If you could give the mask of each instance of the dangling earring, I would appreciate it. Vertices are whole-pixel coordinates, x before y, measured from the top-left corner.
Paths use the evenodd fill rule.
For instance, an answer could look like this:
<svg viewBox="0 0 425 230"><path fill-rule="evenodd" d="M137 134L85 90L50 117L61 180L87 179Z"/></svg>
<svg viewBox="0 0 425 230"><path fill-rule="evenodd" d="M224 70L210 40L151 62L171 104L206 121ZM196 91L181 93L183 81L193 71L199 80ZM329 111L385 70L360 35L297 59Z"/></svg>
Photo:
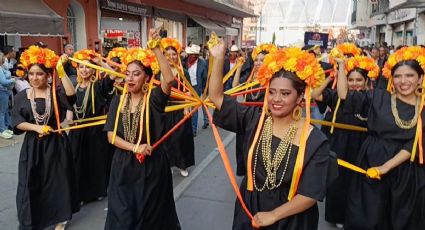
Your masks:
<svg viewBox="0 0 425 230"><path fill-rule="evenodd" d="M267 116L271 116L271 113L269 109L266 109L265 113Z"/></svg>
<svg viewBox="0 0 425 230"><path fill-rule="evenodd" d="M301 119L302 113L302 107L298 105L294 108L293 112L292 117L295 121L299 121Z"/></svg>
<svg viewBox="0 0 425 230"><path fill-rule="evenodd" d="M418 85L415 91L415 93L419 98L419 96L423 96L425 93L422 86Z"/></svg>
<svg viewBox="0 0 425 230"><path fill-rule="evenodd" d="M394 85L391 85L390 89L390 93L393 94L397 93L396 92ZM416 93L416 92L415 91L415 93Z"/></svg>
<svg viewBox="0 0 425 230"><path fill-rule="evenodd" d="M142 87L142 91L143 93L147 93L149 88L149 84L148 83L144 83Z"/></svg>
<svg viewBox="0 0 425 230"><path fill-rule="evenodd" d="M93 84L96 80L96 76L92 75L90 78L90 80Z"/></svg>

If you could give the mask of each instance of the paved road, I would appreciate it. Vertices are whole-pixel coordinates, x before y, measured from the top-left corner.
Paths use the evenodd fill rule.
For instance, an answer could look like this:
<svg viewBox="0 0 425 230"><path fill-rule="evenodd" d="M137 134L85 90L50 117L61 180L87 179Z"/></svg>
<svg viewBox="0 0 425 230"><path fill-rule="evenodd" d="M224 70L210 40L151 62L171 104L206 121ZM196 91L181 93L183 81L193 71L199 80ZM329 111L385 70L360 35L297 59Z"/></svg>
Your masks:
<svg viewBox="0 0 425 230"><path fill-rule="evenodd" d="M173 179L177 211L183 230L219 230L231 229L235 197L232 189L228 181L224 168L212 137L211 130L206 130L201 130L196 138L196 166L189 168L190 173L189 177L185 178L181 177L177 169L174 170ZM23 136L18 136L12 141L8 141L0 140L0 146L0 229L5 230L13 230L17 229L17 224L15 198L17 181L17 163ZM93 202L83 206L80 212L74 215L73 220L68 224L67 229L86 230L103 230L106 214L107 200L102 201ZM234 135L224 131L220 131L222 137L227 147L231 159L234 164L234 158L231 153L235 151L235 144ZM319 230L332 230L336 229L323 221L323 215L321 215ZM323 204L320 204L321 214L323 213L322 208Z"/></svg>

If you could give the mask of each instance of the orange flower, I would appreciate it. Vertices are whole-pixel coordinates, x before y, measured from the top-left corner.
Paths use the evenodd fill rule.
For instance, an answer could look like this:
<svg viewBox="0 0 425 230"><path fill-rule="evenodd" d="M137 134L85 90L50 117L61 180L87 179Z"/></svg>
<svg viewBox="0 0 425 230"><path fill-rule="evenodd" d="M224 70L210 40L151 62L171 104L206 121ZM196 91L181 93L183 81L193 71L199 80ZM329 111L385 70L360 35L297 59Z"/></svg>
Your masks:
<svg viewBox="0 0 425 230"><path fill-rule="evenodd" d="M277 51L277 47L273 44L261 44L257 46L256 46L252 53L252 58L255 62L256 57L262 52L266 52L267 54L276 52Z"/></svg>
<svg viewBox="0 0 425 230"><path fill-rule="evenodd" d="M273 53L269 53L265 58L263 63L258 72L257 78L261 85L266 85L271 79L274 74L279 71L283 69L287 71L293 72L302 80L308 85L314 88L319 86L324 80L325 76L324 72L319 63L314 56L314 55L295 47L293 48L287 48L279 50Z"/></svg>
<svg viewBox="0 0 425 230"><path fill-rule="evenodd" d="M347 74L351 71L356 68L365 69L368 73L368 77L374 79L375 79L379 76L379 72L380 70L374 59L364 56L355 56L353 57L348 59L345 64L345 73Z"/></svg>
<svg viewBox="0 0 425 230"><path fill-rule="evenodd" d="M178 40L177 40L173 38L162 38L161 41L161 48L164 53L168 47L172 47L176 50L179 55L181 51L181 46Z"/></svg>
<svg viewBox="0 0 425 230"><path fill-rule="evenodd" d="M151 68L154 74L158 74L160 69L159 64L154 53L149 49L148 49L136 47L130 49L122 56L121 60L123 65L122 70L124 73L127 69L128 64L129 64L134 61L139 61L146 67Z"/></svg>
<svg viewBox="0 0 425 230"><path fill-rule="evenodd" d="M109 60L113 59L111 58L118 57L121 61L121 57L127 52L127 49L122 47L117 47L115 48L114 48L108 53L107 58Z"/></svg>
<svg viewBox="0 0 425 230"><path fill-rule="evenodd" d="M397 63L404 61L411 60L416 60L424 71L425 73L425 48L423 48L419 46L412 46L410 47L404 47L398 50L394 53L390 55L382 70L384 77L388 79L392 77L391 71Z"/></svg>
<svg viewBox="0 0 425 230"><path fill-rule="evenodd" d="M92 50L85 49L78 51L75 54L74 52L73 58L83 61L85 60L89 60L98 55ZM72 62L73 67L75 68L79 65L75 62Z"/></svg>
<svg viewBox="0 0 425 230"><path fill-rule="evenodd" d="M344 43L338 45L334 48L331 51L329 57L329 61L333 66L334 72L333 70L330 74L330 76L335 76L335 75L337 71L337 64L335 60L335 58L347 58L348 55L356 56L360 56L361 54L361 49L358 48L355 44L351 43Z"/></svg>
<svg viewBox="0 0 425 230"><path fill-rule="evenodd" d="M20 58L20 69L17 74L19 76L23 76L25 75L24 71L28 70L29 67L34 64L44 65L47 69L55 68L56 64L59 59L59 57L51 50L46 48L42 48L37 46L30 46L28 49L23 52Z"/></svg>

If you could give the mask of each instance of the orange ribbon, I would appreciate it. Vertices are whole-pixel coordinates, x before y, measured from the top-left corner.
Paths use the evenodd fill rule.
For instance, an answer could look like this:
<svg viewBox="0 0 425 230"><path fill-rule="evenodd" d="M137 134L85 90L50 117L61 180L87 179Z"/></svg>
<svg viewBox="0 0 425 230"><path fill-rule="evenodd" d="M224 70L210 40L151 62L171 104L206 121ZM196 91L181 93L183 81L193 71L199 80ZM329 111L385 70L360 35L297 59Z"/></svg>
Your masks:
<svg viewBox="0 0 425 230"><path fill-rule="evenodd" d="M63 132L59 129L61 129L61 124L59 111L57 98L56 89L56 70L54 70L54 73L52 79L52 86L53 84L52 91L53 101L55 117L56 118L57 128L60 130L58 131L59 133Z"/></svg>

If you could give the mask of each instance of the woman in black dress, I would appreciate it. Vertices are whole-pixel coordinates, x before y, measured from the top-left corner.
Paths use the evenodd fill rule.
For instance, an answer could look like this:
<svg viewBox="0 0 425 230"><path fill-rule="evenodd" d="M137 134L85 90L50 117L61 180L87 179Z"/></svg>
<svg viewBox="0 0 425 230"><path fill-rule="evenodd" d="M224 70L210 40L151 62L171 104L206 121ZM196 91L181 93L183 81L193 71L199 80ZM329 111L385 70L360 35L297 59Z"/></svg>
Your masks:
<svg viewBox="0 0 425 230"><path fill-rule="evenodd" d="M79 196L81 204L96 200L100 200L106 197L109 178L109 174L113 147L108 143L106 134L103 130L103 126L95 126L82 129L71 130L69 134L76 168L76 173L79 192ZM86 119L107 114L107 101L109 97L113 97L109 94L113 89L113 85L115 77L107 75L98 81L95 74L96 70L82 64L78 64L77 69L78 78L78 83L75 88L76 96L76 101L73 106L74 120ZM99 59L92 50L80 50L73 55L75 59L92 64L99 63ZM106 63L101 62L102 67L111 69Z"/></svg>
<svg viewBox="0 0 425 230"><path fill-rule="evenodd" d="M242 196L249 210L254 216L255 223L263 229L289 229L298 230L318 228L318 212L317 201L323 199L329 179L332 177L329 172L333 167L336 172L336 160L331 161L328 141L320 131L301 119L301 107L299 106L303 99L304 89L307 93L310 86L315 86L316 81L320 83L324 79L324 74L314 56L296 48L283 49L267 56L256 78L264 85L269 85L265 101L266 105L262 112L259 107L249 107L240 105L234 98L224 95L222 80L222 68L225 50L222 40L209 51L215 59L210 82L209 97L217 108L214 113L214 122L219 126L230 131L244 134L244 141L252 144L244 146L244 158L246 163L247 173L240 186ZM251 221L243 211L239 202L236 202L233 225L233 229L238 230L253 229ZM304 82L298 76L305 76L302 68L308 67L311 71ZM293 172L297 173L302 168L302 173L297 185L293 178ZM301 68L295 67L304 60L304 64ZM297 161L301 168L294 169ZM258 141L254 133L259 130ZM265 115L265 122L261 121ZM287 71L288 68L295 71ZM306 147L305 151L301 150Z"/></svg>
<svg viewBox="0 0 425 230"><path fill-rule="evenodd" d="M174 166L180 168L180 173L183 177L187 177L189 174L187 168L195 164L193 131L192 126L191 119L189 119L166 140L167 154L170 166ZM170 38L163 38L161 41L161 46L169 60L173 74L179 82L175 81L174 80L173 87L183 92L185 91L181 78L189 76L186 70L183 69L185 76L181 76L177 70L179 67L179 58L181 47L177 40ZM166 130L173 128L177 123L183 119L185 115L189 113L189 108L185 109L166 113ZM174 105L177 103L171 103L170 101L169 105Z"/></svg>
<svg viewBox="0 0 425 230"><path fill-rule="evenodd" d="M344 101L338 98L337 91L327 87L332 81L333 77L328 77L323 84L312 92L312 97L317 103L319 107L329 108L330 119L327 121L332 121L332 115L337 112L335 122L338 123L353 125L362 127L366 127L367 117L367 111L362 111L358 114L350 114L344 113ZM346 200L348 189L353 172L343 167L339 167L339 177L328 189L326 197L326 205L325 220L332 223L335 223L341 228L345 218ZM347 73L348 77L348 89L351 91L367 91L368 77L375 78L379 75L379 68L372 58L361 56L357 56L349 59L347 65L343 66L339 66L339 75ZM345 130L336 128L333 133L327 132L328 137L330 144L330 149L337 154L338 158L353 164L355 164L360 148L366 137L366 133L362 132ZM329 130L329 126L325 129Z"/></svg>
<svg viewBox="0 0 425 230"><path fill-rule="evenodd" d="M130 49L122 59L126 69L126 84L128 88L128 94L122 96L122 101L117 95L112 101L108 115L107 122L104 129L108 132L108 140L115 145L116 149L113 157L108 196L108 212L104 229L119 230L125 229L130 230L143 229L170 230L181 229L176 212L173 194L172 177L164 145L159 146L152 151L147 135L146 110L149 109L149 131L152 144L165 134L165 115L164 110L167 103L174 79L170 67L159 46L160 38L158 32L150 30L150 34L153 39L148 43L154 53L150 50L139 48ZM153 88L148 101L147 96L149 86L148 83L152 75L159 72L158 61L163 76L160 87ZM138 160L144 158L143 164ZM114 137L115 127L117 131Z"/></svg>
<svg viewBox="0 0 425 230"><path fill-rule="evenodd" d="M366 169L368 177L357 173L353 178L349 191L346 215L345 229L354 230L370 230L374 229L385 230L408 230L425 229L425 168L418 163L417 157L413 158L413 162L409 162L413 149L418 117L424 118L423 114L420 114L420 98L422 93L421 86L424 74L425 49L418 47L409 47L400 50L390 56L383 70L384 75L394 84L390 92L380 89L369 91L348 91L347 86L347 79L343 74L338 79L337 89L339 97L344 101L344 113L356 114L368 110L368 135L360 150L356 165ZM340 64L344 63L339 59Z"/></svg>
<svg viewBox="0 0 425 230"><path fill-rule="evenodd" d="M56 224L56 230L64 229L66 221L70 220L73 213L79 210L76 186L74 166L68 138L65 132L58 133L50 131L58 129L57 122L64 119L67 107L75 101L75 93L71 82L66 75L61 78L65 94L58 90L54 92L48 82L59 58L52 50L32 46L22 54L20 61L24 69L28 71L28 79L32 87L17 94L15 98L15 105L12 111L12 120L14 132L18 134L26 132L20 154L18 174L18 184L16 200L19 224L19 229L43 229ZM55 92L57 96L57 108L53 96Z"/></svg>
<svg viewBox="0 0 425 230"><path fill-rule="evenodd" d="M246 80L250 82L254 82L258 73L259 68L262 64L266 55L270 53L273 53L277 51L277 47L273 44L261 44L254 49L252 53L252 57L254 61L254 67L251 79ZM246 173L246 169L244 166L245 162L243 158L243 154L244 136L241 134L237 133L236 138L236 157L237 165L236 174L239 176L244 176ZM265 91L258 91L252 93L246 94L243 99L247 102L264 102ZM232 85L233 87L237 87L239 85L240 79L241 70L243 66L240 66L236 71ZM252 88L258 88L258 86Z"/></svg>

